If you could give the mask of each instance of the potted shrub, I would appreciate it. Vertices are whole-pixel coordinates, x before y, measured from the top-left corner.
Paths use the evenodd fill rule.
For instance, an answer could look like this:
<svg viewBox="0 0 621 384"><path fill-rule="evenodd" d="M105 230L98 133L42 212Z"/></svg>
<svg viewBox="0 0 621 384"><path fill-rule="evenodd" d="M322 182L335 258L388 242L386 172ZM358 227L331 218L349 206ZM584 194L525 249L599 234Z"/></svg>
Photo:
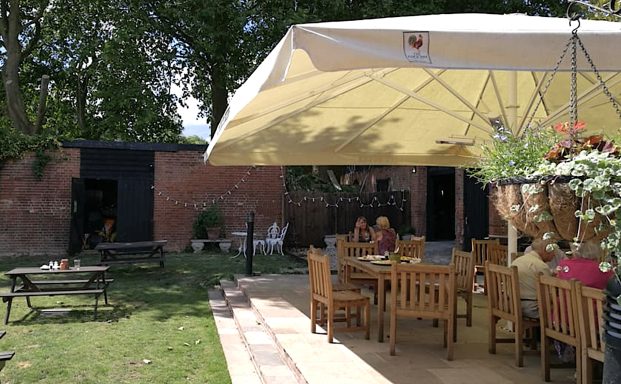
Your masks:
<svg viewBox="0 0 621 384"><path fill-rule="evenodd" d="M205 210L201 211L197 216L193 225L193 234L195 238L202 239L206 238L212 240L218 239L220 236L222 227L224 223L224 219L222 213L217 205L214 204Z"/></svg>

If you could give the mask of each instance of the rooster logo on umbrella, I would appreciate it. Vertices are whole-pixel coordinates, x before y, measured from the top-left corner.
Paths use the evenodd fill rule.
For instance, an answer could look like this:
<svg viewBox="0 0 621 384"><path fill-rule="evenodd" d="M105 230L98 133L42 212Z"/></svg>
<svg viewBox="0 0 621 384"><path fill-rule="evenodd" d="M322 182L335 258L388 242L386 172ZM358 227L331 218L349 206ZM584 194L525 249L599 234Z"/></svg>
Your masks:
<svg viewBox="0 0 621 384"><path fill-rule="evenodd" d="M424 45L423 37L422 34L418 34L417 36L415 35L410 36L408 40L408 44L418 52L420 52L420 48Z"/></svg>

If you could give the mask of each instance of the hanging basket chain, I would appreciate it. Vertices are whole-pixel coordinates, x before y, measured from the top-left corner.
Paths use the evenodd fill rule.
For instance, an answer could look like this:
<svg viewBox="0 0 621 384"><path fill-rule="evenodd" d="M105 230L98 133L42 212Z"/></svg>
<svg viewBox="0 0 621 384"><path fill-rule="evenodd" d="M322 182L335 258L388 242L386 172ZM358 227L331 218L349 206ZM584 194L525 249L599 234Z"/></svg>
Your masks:
<svg viewBox="0 0 621 384"><path fill-rule="evenodd" d="M526 129L531 128L531 123L535 116L536 112L543 101L543 95L545 95L552 82L552 81L565 57L570 46L573 40L573 35L567 42L549 77L546 83L543 88L540 92L540 96L535 106L532 110L533 111L530 116L526 125Z"/></svg>
<svg viewBox="0 0 621 384"><path fill-rule="evenodd" d="M576 34L577 41L583 53L598 81L602 88L603 93L608 97L616 112L621 120L621 108L603 80L598 70L594 64L589 54L583 44L580 38Z"/></svg>
<svg viewBox="0 0 621 384"><path fill-rule="evenodd" d="M560 56L553 69L551 74L543 88L540 92L540 96L530 116L526 125L526 129L530 129L533 120L539 107L543 101L543 95L545 95L553 80L570 47L571 47L570 89L569 112L570 118L569 127L573 128L578 120L577 72L577 46L579 46L597 79L602 91L608 98L620 119L621 119L621 107L608 88L599 71L596 67L578 34L578 30L580 26L579 16L571 17L570 26L572 21L578 21L578 26L572 30L572 35L565 46Z"/></svg>
<svg viewBox="0 0 621 384"><path fill-rule="evenodd" d="M577 33L579 27L579 26L572 31L571 44L571 61L570 84L570 92L569 109L570 121L569 120L570 133L573 129L578 119L577 118L577 40L579 40Z"/></svg>

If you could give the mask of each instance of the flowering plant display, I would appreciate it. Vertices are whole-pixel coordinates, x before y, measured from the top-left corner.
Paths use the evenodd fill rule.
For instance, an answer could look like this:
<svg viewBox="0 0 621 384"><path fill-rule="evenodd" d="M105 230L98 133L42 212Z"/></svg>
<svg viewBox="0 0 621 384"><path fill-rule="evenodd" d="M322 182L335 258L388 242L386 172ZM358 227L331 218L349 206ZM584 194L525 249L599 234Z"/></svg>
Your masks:
<svg viewBox="0 0 621 384"><path fill-rule="evenodd" d="M486 184L492 184L492 198L501 216L510 221L521 231L531 236L568 240L576 244L589 240L600 241L603 249L610 255L621 255L621 218L617 219L616 213L621 207L621 150L614 142L601 135L582 136L586 127L585 123L579 121L573 124L567 123L556 124L553 130L544 128L528 129L519 137L503 127L497 128L492 141L482 147L483 153L477 169L472 173ZM609 261L602 261L600 268L605 271L613 267Z"/></svg>

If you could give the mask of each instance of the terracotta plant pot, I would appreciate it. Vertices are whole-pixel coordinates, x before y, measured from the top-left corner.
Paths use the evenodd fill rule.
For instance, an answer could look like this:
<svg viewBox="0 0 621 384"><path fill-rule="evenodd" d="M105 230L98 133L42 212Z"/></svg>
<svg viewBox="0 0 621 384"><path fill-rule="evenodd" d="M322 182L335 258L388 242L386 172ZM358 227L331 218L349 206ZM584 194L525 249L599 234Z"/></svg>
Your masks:
<svg viewBox="0 0 621 384"><path fill-rule="evenodd" d="M219 239L220 235L221 229L220 227L211 227L213 228L208 228L206 229L207 233L207 236L209 240L215 240Z"/></svg>

